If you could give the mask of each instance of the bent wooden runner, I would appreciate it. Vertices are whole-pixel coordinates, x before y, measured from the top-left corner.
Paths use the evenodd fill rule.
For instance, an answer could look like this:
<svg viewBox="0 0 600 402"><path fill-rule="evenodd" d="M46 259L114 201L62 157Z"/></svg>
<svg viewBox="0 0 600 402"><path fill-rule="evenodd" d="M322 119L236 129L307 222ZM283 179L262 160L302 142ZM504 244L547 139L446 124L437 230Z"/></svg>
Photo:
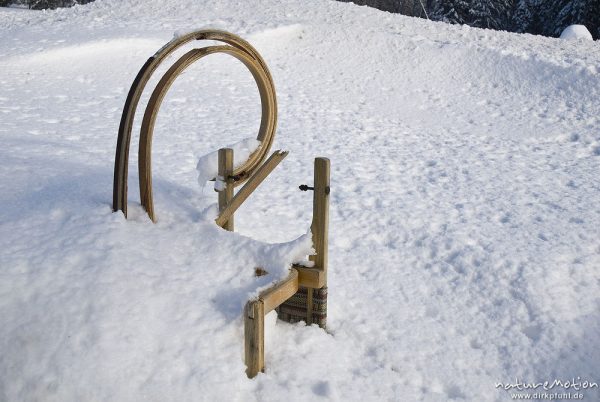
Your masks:
<svg viewBox="0 0 600 402"><path fill-rule="evenodd" d="M217 53L229 54L241 61L251 72L257 83L261 99L262 111L261 122L257 138L262 143L246 162L233 171L237 179L234 184L236 186L246 181L267 155L273 142L277 119L277 109L275 89L271 75L264 61L257 51L247 42L241 38L228 32L217 30L200 30L173 39L146 61L138 73L129 91L121 118L116 150L113 189L113 211L122 211L127 217L127 184L129 149L133 124L138 104L147 83L161 63L170 55L186 43L196 40L210 40L224 42L226 46L212 46L193 50L185 54L168 70L153 93L154 101L149 104L145 114L145 125L140 136L140 162L139 166L140 176L140 196L144 207L153 221L156 219L153 206L150 158L153 125L162 99L170 86L180 73L193 62L208 54Z"/></svg>

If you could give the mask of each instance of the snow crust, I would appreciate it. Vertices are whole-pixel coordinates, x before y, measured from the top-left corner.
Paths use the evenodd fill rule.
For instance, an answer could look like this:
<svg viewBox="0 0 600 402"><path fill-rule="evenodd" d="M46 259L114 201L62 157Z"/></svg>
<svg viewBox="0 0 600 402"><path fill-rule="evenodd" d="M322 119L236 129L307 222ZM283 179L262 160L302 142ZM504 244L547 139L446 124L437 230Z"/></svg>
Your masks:
<svg viewBox="0 0 600 402"><path fill-rule="evenodd" d="M189 0L99 0L84 6L45 12L0 10L0 400L5 401L261 401L354 400L377 401L506 401L510 394L493 386L497 382L582 378L598 382L600 355L600 82L600 48L592 41L572 42L428 22L334 1L261 0L201 2ZM189 68L170 88L158 117L153 142L153 179L157 225L150 222L138 203L135 134L132 140L129 185L129 220L111 210L114 151L120 115L129 87L141 65L177 31L188 31L202 24L238 33L259 50L273 74L278 96L278 132L275 146L291 153L235 215L236 234L214 227L216 197L202 197L195 168L198 157L257 130L261 104L254 81L244 66L226 55L212 55ZM297 191L299 184L312 184L314 155L332 159L328 330L278 322L273 313L266 317L266 372L249 381L244 374L242 307L246 300L286 271L292 261L310 252L311 194ZM272 276L254 278L255 266L265 266ZM584 400L599 400L598 390L586 390Z"/></svg>
<svg viewBox="0 0 600 402"><path fill-rule="evenodd" d="M588 29L583 25L571 25L564 29L560 36L560 39L573 40L577 40L581 39L588 40L593 40L592 36Z"/></svg>

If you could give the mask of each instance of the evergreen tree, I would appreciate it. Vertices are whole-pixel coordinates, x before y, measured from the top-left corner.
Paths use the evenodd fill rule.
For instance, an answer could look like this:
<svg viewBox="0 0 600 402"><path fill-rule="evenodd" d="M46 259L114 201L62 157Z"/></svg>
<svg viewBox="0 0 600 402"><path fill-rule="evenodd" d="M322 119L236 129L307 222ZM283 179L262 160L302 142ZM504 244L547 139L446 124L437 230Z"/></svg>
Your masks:
<svg viewBox="0 0 600 402"><path fill-rule="evenodd" d="M437 3L432 11L432 17L433 19L455 24L468 24L470 20L470 6L469 1L463 0L450 0Z"/></svg>
<svg viewBox="0 0 600 402"><path fill-rule="evenodd" d="M600 0L338 0L352 2L406 15L425 17L424 7L429 18L455 24L466 24L471 26L516 32L538 34L549 36L559 36L563 29L572 24L581 24L586 26L595 39L600 39Z"/></svg>
<svg viewBox="0 0 600 402"><path fill-rule="evenodd" d="M507 30L510 22L510 17L514 7L514 0L498 0L494 1L486 0L472 0L469 11L470 17L469 25L484 28L489 28L499 30Z"/></svg>
<svg viewBox="0 0 600 402"><path fill-rule="evenodd" d="M592 34L595 39L600 39L600 0L519 0L516 5L513 13L511 27L514 32L524 32L549 36L559 36L566 27L573 24L578 24L585 25Z"/></svg>
<svg viewBox="0 0 600 402"><path fill-rule="evenodd" d="M77 4L85 4L91 2L95 0L0 0L0 6L9 6L14 4L27 6L30 9L35 9L39 10L44 9L55 9L61 7L70 7Z"/></svg>
<svg viewBox="0 0 600 402"><path fill-rule="evenodd" d="M530 1L524 0L518 0L515 5L515 8L511 20L511 27L513 31L522 33L529 32L529 28L532 23L533 17L536 13L534 6Z"/></svg>
<svg viewBox="0 0 600 402"><path fill-rule="evenodd" d="M599 34L598 30L600 27L600 0L555 0L550 10L549 23L544 33L551 36L559 36L564 29L570 25L577 24L585 25L592 34L597 38Z"/></svg>

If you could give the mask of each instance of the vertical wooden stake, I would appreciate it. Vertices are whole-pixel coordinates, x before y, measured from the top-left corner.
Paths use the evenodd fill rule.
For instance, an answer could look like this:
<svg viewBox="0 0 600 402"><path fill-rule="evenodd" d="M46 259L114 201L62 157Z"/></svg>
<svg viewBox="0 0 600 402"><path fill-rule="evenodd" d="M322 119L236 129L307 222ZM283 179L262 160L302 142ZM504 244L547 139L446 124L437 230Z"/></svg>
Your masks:
<svg viewBox="0 0 600 402"><path fill-rule="evenodd" d="M315 158L314 167L314 185L313 208L313 219L311 228L316 255L310 256L310 260L314 261L315 268L322 270L326 273L328 262L328 237L329 215L330 170L330 161L326 158Z"/></svg>
<svg viewBox="0 0 600 402"><path fill-rule="evenodd" d="M317 157L314 162L314 184L313 207L313 219L311 228L316 255L308 257L314 264L315 268L322 270L325 278L325 286L327 286L328 246L329 206L330 180L330 162L328 158ZM307 297L307 324L312 324L313 308L313 290L308 288Z"/></svg>
<svg viewBox="0 0 600 402"><path fill-rule="evenodd" d="M234 167L233 164L233 150L229 148L221 148L218 153L218 175L217 180L222 180L226 184L225 188L218 192L218 202L219 212L223 211L229 203L233 197L233 191L234 189L232 176ZM233 215L221 226L228 231L234 231L234 218Z"/></svg>
<svg viewBox="0 0 600 402"><path fill-rule="evenodd" d="M247 367L246 373L249 378L254 378L260 372L264 371L264 305L261 299L247 302L244 314L245 349L245 363Z"/></svg>

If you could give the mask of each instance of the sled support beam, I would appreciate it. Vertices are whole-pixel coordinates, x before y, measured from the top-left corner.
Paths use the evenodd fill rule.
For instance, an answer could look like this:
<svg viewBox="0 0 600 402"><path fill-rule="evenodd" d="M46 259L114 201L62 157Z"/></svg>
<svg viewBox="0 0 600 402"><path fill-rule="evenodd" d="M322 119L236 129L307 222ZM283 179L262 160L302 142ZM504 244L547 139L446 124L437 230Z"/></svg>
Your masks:
<svg viewBox="0 0 600 402"><path fill-rule="evenodd" d="M249 301L246 305L244 312L245 355L246 373L249 378L253 378L260 372L264 371L264 316L284 302L298 291L298 279L299 275L297 270L292 268L289 275L283 280L265 291L261 292L258 299Z"/></svg>
<svg viewBox="0 0 600 402"><path fill-rule="evenodd" d="M314 178L313 219L311 229L313 237L313 243L315 250L315 255L309 256L309 260L313 261L316 269L320 271L324 277L325 286L327 279L328 253L329 202L330 182L330 162L328 158L317 157L314 162ZM307 310L306 321L307 325L313 324L314 299L313 288L307 288Z"/></svg>
<svg viewBox="0 0 600 402"><path fill-rule="evenodd" d="M314 186L303 185L299 188L304 191L313 190L313 218L311 228L313 244L316 253L308 258L314 264L312 268L294 266L299 272L299 291L288 300L280 305L277 309L279 319L292 323L304 321L309 325L316 323L322 328L326 328L327 308L327 284L328 250L329 208L330 186L330 162L327 158L319 157L314 159Z"/></svg>
<svg viewBox="0 0 600 402"><path fill-rule="evenodd" d="M315 250L315 255L309 256L309 260L314 261L315 268L323 272L326 281L328 262L329 201L330 185L330 162L328 158L317 157L314 162L314 186L313 209L313 219L311 227L313 238L313 242Z"/></svg>
<svg viewBox="0 0 600 402"><path fill-rule="evenodd" d="M246 373L249 378L253 378L260 372L264 371L264 304L260 299L248 302L245 308L244 315L245 352Z"/></svg>
<svg viewBox="0 0 600 402"><path fill-rule="evenodd" d="M218 226L224 227L225 222L232 219L233 215L243 203L254 191L284 158L288 155L288 151L283 151L279 150L274 152L260 168L252 175L248 181L237 193L220 213L215 221ZM231 186L232 192L233 190L233 186Z"/></svg>

